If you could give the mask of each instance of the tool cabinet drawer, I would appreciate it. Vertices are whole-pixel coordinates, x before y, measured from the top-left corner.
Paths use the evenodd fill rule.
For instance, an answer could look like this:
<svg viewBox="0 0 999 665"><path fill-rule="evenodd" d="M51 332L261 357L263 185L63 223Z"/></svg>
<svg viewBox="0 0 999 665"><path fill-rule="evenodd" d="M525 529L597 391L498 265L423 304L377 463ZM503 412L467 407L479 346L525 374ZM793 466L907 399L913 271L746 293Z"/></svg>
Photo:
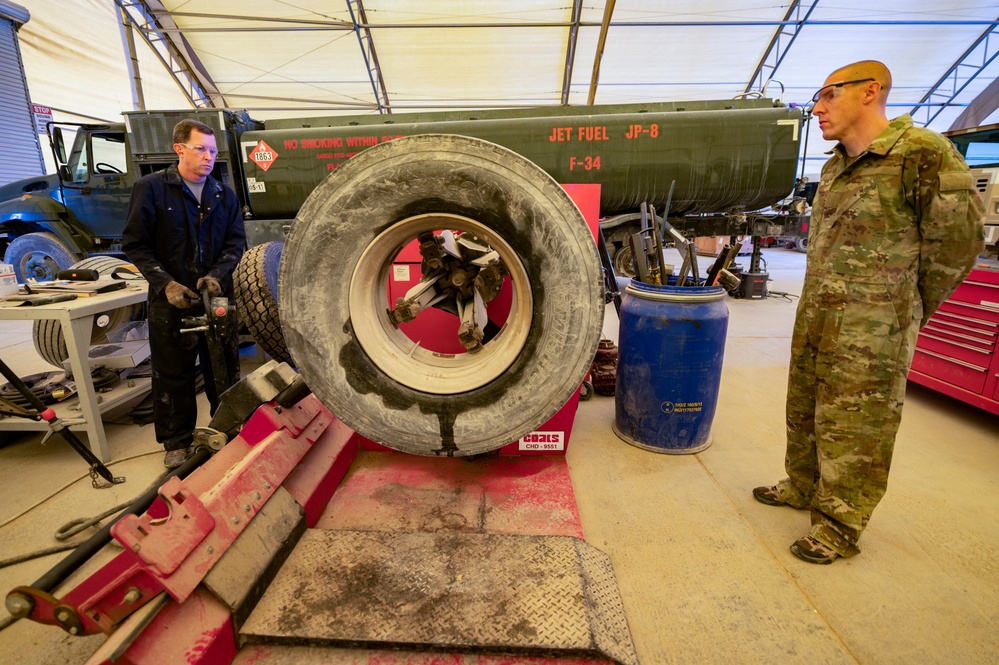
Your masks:
<svg viewBox="0 0 999 665"><path fill-rule="evenodd" d="M991 268L980 263L947 300L943 302L919 333L909 379L945 394L999 415L999 264Z"/></svg>
<svg viewBox="0 0 999 665"><path fill-rule="evenodd" d="M954 291L949 300L976 304L992 308L999 312L999 274L989 273L982 271L973 271L971 275Z"/></svg>
<svg viewBox="0 0 999 665"><path fill-rule="evenodd" d="M941 304L938 310L931 316L930 321L945 320L957 325L961 325L995 334L999 333L999 310L973 304L948 300Z"/></svg>
<svg viewBox="0 0 999 665"><path fill-rule="evenodd" d="M972 364L986 369L990 364L995 345L985 345L981 343L955 339L947 334L924 328L917 339L917 349L924 349L946 357Z"/></svg>
<svg viewBox="0 0 999 665"><path fill-rule="evenodd" d="M969 325L965 322L944 317L939 317L934 316L920 332L925 335L942 337L958 344L967 344L989 351L994 350L997 336L994 331L980 329Z"/></svg>
<svg viewBox="0 0 999 665"><path fill-rule="evenodd" d="M984 388L988 373L987 368L976 364L960 360L917 345L912 364L911 369L923 373L972 392L980 394Z"/></svg>

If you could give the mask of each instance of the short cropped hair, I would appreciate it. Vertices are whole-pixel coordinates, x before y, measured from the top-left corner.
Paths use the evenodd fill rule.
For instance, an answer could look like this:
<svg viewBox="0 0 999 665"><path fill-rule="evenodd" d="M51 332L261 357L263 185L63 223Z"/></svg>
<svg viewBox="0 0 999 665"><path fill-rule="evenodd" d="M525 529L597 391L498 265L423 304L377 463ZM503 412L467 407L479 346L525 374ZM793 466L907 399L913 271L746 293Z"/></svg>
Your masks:
<svg viewBox="0 0 999 665"><path fill-rule="evenodd" d="M210 135L214 135L214 130L208 125L199 121L191 119L184 119L176 124L173 131L173 142L183 144L190 140L192 131L196 130L203 134Z"/></svg>
<svg viewBox="0 0 999 665"><path fill-rule="evenodd" d="M880 95L883 100L886 99L892 85L892 79L891 74L887 66L881 62L873 60L866 60L853 63L837 69L833 74L842 74L845 78L854 79L873 78L881 84L881 90Z"/></svg>

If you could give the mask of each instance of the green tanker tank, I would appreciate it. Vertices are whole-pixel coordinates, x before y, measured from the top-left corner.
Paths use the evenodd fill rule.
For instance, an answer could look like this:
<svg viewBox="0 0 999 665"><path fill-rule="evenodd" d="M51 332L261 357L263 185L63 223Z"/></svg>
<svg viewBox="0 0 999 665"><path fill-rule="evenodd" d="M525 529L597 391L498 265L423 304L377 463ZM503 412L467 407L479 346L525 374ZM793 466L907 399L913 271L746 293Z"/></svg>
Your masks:
<svg viewBox="0 0 999 665"><path fill-rule="evenodd" d="M421 134L460 134L497 143L529 158L562 184L600 183L601 215L612 254L636 225L639 205L647 201L663 212L672 181L676 180L669 220L688 235L773 234L742 214L771 206L791 194L795 182L802 112L767 99L741 99L676 103L409 114L349 116L257 121L243 112L221 109L124 112L126 123L91 125L58 123L50 127L50 139L58 172L0 186L0 246L6 263L13 264L19 278L53 279L59 270L91 255L117 254L130 190L136 178L176 162L171 131L177 120L192 116L214 127L220 150L214 175L235 189L246 214L249 244L282 239L302 204L318 183L360 150L402 136ZM76 135L71 148L63 143L63 131Z"/></svg>
<svg viewBox="0 0 999 665"><path fill-rule="evenodd" d="M676 181L670 209L671 216L750 211L767 207L790 195L795 182L802 112L762 98L700 102L412 114L385 116L348 116L265 121L266 129L244 132L241 137L250 209L255 220L293 219L303 201L321 180L362 149L399 137L421 134L458 134L487 140L521 153L563 184L600 183L602 216L637 211L643 201L664 210L672 181Z"/></svg>

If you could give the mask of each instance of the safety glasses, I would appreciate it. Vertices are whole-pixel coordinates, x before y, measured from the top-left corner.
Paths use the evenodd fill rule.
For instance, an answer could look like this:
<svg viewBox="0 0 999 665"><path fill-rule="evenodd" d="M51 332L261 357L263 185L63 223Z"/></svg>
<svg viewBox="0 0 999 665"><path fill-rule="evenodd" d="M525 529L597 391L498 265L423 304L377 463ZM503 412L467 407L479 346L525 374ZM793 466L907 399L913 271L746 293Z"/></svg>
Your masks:
<svg viewBox="0 0 999 665"><path fill-rule="evenodd" d="M833 90L840 89L847 85L877 81L873 78L865 78L861 79L839 82L826 85L816 91L812 98L813 103L818 102L826 90L832 92Z"/></svg>

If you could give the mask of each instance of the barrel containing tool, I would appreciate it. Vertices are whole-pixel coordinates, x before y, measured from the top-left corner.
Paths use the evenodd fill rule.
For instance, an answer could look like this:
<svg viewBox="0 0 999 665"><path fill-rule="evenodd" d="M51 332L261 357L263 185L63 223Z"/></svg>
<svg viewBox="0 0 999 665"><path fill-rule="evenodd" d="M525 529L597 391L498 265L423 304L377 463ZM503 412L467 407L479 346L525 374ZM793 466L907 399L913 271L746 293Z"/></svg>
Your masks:
<svg viewBox="0 0 999 665"><path fill-rule="evenodd" d="M620 311L619 356L616 382L614 431L620 438L633 445L656 452L678 454L699 452L709 446L712 421L716 410L728 323L728 309L725 303L726 291L721 286L668 286L652 285L633 280L626 288Z"/></svg>

